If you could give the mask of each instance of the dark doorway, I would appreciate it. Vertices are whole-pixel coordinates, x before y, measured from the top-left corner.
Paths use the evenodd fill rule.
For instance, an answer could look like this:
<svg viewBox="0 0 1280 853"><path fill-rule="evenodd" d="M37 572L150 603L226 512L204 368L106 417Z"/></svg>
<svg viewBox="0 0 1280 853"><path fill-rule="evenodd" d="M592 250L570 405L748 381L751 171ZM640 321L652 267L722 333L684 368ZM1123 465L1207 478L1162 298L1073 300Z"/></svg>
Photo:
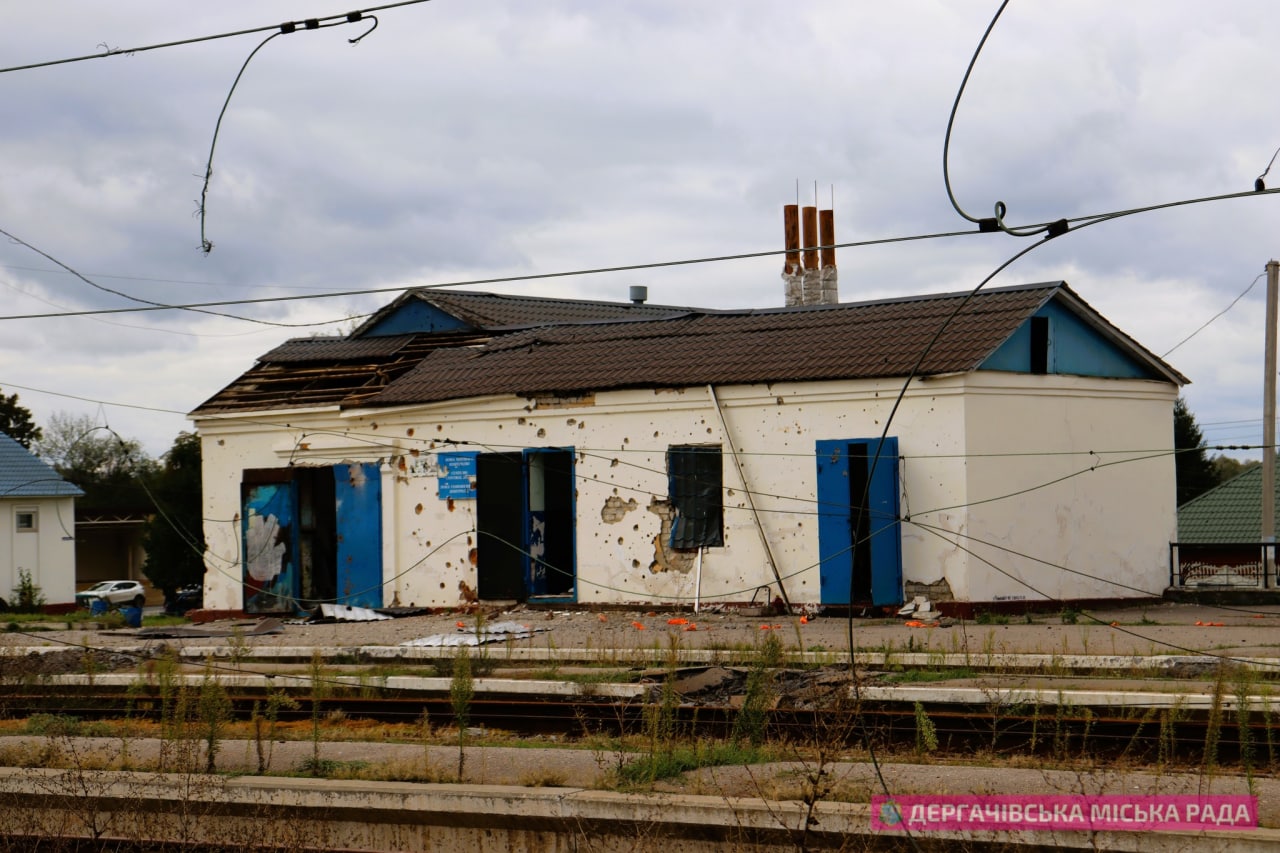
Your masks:
<svg viewBox="0 0 1280 853"><path fill-rule="evenodd" d="M244 579L243 609L248 613L287 613L309 611L326 602L376 608L382 605L381 512L381 483L378 463L352 463L333 466L245 470L242 477L242 528Z"/></svg>
<svg viewBox="0 0 1280 853"><path fill-rule="evenodd" d="M481 600L529 600L573 601L576 594L574 451L561 448L531 448L520 452L480 454L477 459L477 594Z"/></svg>

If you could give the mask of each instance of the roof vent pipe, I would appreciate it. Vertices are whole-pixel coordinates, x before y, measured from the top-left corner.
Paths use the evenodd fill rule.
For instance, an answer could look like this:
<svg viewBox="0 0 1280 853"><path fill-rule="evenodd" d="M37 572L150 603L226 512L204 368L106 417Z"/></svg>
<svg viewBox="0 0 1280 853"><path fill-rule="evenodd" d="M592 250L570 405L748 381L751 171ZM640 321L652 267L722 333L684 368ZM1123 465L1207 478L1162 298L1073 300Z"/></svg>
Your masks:
<svg viewBox="0 0 1280 853"><path fill-rule="evenodd" d="M789 307L803 304L801 260L800 251L799 205L784 205L784 236L786 252L782 274L784 289L785 305Z"/></svg>
<svg viewBox="0 0 1280 853"><path fill-rule="evenodd" d="M648 297L648 293L647 286L638 285L634 285L629 287L629 297L632 303L638 305L644 304Z"/></svg>
<svg viewBox="0 0 1280 853"><path fill-rule="evenodd" d="M801 209L803 251L802 252L802 262L803 270L801 275L802 305L821 305L822 289L820 271L820 253L818 248L821 244L818 223L818 209L814 206L806 206Z"/></svg>
<svg viewBox="0 0 1280 853"><path fill-rule="evenodd" d="M819 212L820 226L820 239L823 247L821 251L820 288L819 303L824 304L835 304L839 303L838 290L838 277L835 256L834 210L823 210Z"/></svg>

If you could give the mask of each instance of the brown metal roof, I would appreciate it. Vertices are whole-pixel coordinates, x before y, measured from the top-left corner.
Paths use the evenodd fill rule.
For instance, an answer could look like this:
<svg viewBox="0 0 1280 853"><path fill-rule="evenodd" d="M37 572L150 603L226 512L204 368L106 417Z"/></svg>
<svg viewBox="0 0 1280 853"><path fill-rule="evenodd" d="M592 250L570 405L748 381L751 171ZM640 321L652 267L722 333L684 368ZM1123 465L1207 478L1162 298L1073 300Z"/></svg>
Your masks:
<svg viewBox="0 0 1280 853"><path fill-rule="evenodd" d="M680 317L643 322L553 326L503 335L478 348L464 350L438 349L406 376L365 402L369 405L401 405L493 394L575 393L632 387L681 387L693 385L868 378L908 375L931 340L968 294L956 294L872 302L761 311L690 313ZM924 375L974 370L1063 284L1052 284L980 292L952 319L916 372Z"/></svg>
<svg viewBox="0 0 1280 853"><path fill-rule="evenodd" d="M363 338L322 337L291 339L260 357L258 361L278 364L335 361L349 361L392 356L414 340L414 335Z"/></svg>
<svg viewBox="0 0 1280 853"><path fill-rule="evenodd" d="M196 410L195 414L331 405L345 407L406 405L496 394L572 394L612 389L872 378L974 371L1047 301L1057 297L1157 374L1177 383L1186 379L1110 325L1061 282L969 292L821 306L733 311L664 308L665 313L649 319L623 313L624 320L600 318L599 302L577 322L560 317L555 324L509 323L520 328L504 332L491 327L488 334L433 334L392 338L308 339L290 342L265 355L255 367ZM515 320L521 298L486 294L487 322Z"/></svg>
<svg viewBox="0 0 1280 853"><path fill-rule="evenodd" d="M335 405L353 406L376 394L406 373L437 347L460 347L485 341L487 337L470 333L441 334L361 339L312 338L291 340L262 356L254 366L196 409L194 415L257 411Z"/></svg>
<svg viewBox="0 0 1280 853"><path fill-rule="evenodd" d="M687 307L655 305L647 303L610 302L499 294L486 292L422 288L408 291L374 314L352 333L358 337L409 301L418 300L428 303L468 324L475 330L498 330L564 323L628 319L649 319L674 315L693 310Z"/></svg>

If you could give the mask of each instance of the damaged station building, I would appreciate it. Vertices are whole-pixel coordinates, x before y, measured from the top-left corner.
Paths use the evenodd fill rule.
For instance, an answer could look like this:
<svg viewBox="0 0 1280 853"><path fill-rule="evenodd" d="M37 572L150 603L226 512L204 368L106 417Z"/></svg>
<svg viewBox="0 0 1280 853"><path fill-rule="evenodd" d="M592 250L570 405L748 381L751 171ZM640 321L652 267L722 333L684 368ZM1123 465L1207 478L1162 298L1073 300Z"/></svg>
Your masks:
<svg viewBox="0 0 1280 853"><path fill-rule="evenodd" d="M945 612L1119 600L1163 591L1176 524L1174 455L1172 408L1185 377L1108 322L1063 281L846 304L837 301L834 252L799 250L800 211L787 207L786 306L746 311L651 305L640 287L623 303L432 289L410 289L345 336L293 339L262 355L250 369L191 413L202 440L206 554L205 608L219 614L298 612L329 602L365 607L456 607L459 603L684 606L784 600L788 605L879 610L925 594ZM816 210L805 208L806 246L819 245Z"/></svg>

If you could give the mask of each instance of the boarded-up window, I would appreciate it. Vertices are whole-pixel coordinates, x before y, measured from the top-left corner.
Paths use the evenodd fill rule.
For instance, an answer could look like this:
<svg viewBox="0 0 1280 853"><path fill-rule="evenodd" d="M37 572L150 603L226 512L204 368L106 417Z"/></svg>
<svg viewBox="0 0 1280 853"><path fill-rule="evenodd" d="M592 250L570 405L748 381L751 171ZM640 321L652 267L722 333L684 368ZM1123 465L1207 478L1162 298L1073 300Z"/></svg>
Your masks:
<svg viewBox="0 0 1280 853"><path fill-rule="evenodd" d="M669 497L672 508L671 548L688 549L723 545L722 455L720 445L670 446L667 455L669 486Z"/></svg>

